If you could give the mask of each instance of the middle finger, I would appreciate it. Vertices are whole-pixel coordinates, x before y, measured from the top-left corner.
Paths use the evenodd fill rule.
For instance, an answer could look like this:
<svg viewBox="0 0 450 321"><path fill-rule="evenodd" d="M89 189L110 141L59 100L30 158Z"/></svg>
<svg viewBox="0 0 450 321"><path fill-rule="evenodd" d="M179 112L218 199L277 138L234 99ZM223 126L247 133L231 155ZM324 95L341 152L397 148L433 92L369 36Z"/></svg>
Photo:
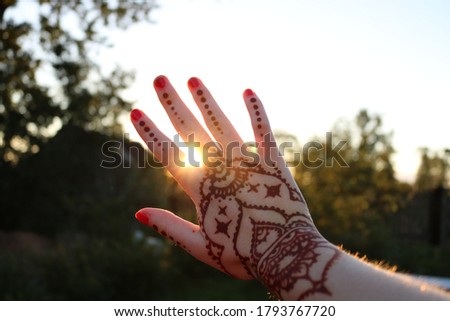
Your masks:
<svg viewBox="0 0 450 321"><path fill-rule="evenodd" d="M174 88L165 76L157 76L154 81L154 87L161 103L165 109L173 125L182 138L186 142L198 142L202 146L213 140L210 136L185 104L181 99Z"/></svg>

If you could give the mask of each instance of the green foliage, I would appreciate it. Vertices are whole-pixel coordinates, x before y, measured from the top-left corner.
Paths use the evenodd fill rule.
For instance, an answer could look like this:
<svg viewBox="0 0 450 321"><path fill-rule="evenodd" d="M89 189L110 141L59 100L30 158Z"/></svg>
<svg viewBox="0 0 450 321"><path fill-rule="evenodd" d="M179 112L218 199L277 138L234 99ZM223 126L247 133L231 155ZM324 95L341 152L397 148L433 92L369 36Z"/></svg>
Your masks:
<svg viewBox="0 0 450 321"><path fill-rule="evenodd" d="M364 110L357 115L355 122L356 127L348 124L343 125L338 124L333 132L333 141L316 140L324 147L320 149L311 149L309 156L309 161L319 159L324 161L322 166L311 167L305 159L296 169L296 179L300 188L304 194L317 227L329 240L336 244L342 244L347 249L382 258L386 238L390 235L389 222L395 214L408 199L410 189L409 185L397 181L394 176L394 172L391 160L393 149L390 141L391 135L383 132L381 118L370 114ZM344 166L331 159L332 154L326 152L334 146L326 146L331 144L335 146L341 141L349 141L339 150L339 154L345 162Z"/></svg>
<svg viewBox="0 0 450 321"><path fill-rule="evenodd" d="M443 187L448 187L450 180L450 150L448 149L432 152L427 148L421 148L421 162L417 174L415 184L415 189L419 192L428 191L436 188L440 186Z"/></svg>
<svg viewBox="0 0 450 321"><path fill-rule="evenodd" d="M421 194L413 193L413 186L396 180L391 158L394 152L391 142L392 133L387 133L383 130L381 118L362 109L353 123L343 122L336 124L333 134L333 141L316 139L323 147L322 149L311 149L309 155L303 150L303 161L295 170L295 178L306 199L316 225L323 235L333 243L340 244L351 252L366 255L372 260L385 262L397 266L399 270L419 274L450 276L450 267L444 259L450 255L448 246L433 247L422 234L427 232L422 225L428 221L428 202L424 203L417 198L430 192L430 184L421 190ZM431 158L424 154L418 180L422 182L438 182L447 166L443 157ZM349 140L338 152L348 166L342 166L328 159L331 166L326 166L327 155L327 144L336 145L343 140ZM415 240L410 240L403 235L403 229L414 231L422 231ZM323 160L323 166L310 166L316 160ZM419 207L418 202L424 206Z"/></svg>
<svg viewBox="0 0 450 321"><path fill-rule="evenodd" d="M120 97L120 92L129 85L134 75L130 72L126 72L117 67L111 72L106 72L93 57L92 52L107 45L106 29L116 26L123 29L138 21L149 21L149 13L156 6L154 1L131 2L125 1L51 1L42 0L34 2L1 1L0 6L0 135L0 164L4 162L16 164L22 156L31 153L36 153L51 133L50 126L70 123L86 128L117 135L121 130L117 120L122 113L130 109L130 104ZM39 17L37 21L26 21L13 10L17 4L26 4L28 10L36 10ZM46 75L47 83L43 83L38 76L39 72Z"/></svg>

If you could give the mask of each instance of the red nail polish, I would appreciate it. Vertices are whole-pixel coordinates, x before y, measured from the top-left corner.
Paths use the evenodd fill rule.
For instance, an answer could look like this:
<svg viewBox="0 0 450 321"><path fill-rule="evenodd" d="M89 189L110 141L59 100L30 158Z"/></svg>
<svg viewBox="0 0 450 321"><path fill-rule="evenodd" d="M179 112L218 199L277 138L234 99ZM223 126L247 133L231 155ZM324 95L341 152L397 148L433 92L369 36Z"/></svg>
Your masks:
<svg viewBox="0 0 450 321"><path fill-rule="evenodd" d="M255 96L254 92L250 89L246 89L244 92L244 98L248 98L250 96Z"/></svg>
<svg viewBox="0 0 450 321"><path fill-rule="evenodd" d="M165 76L158 76L154 81L154 85L155 87L160 89L164 88L166 84L166 80Z"/></svg>
<svg viewBox="0 0 450 321"><path fill-rule="evenodd" d="M135 109L133 110L132 110L130 115L133 120L136 121L140 119L142 115L141 111L136 109Z"/></svg>
<svg viewBox="0 0 450 321"><path fill-rule="evenodd" d="M195 89L200 86L200 82L198 78L194 77L193 77L188 80L188 85L191 90L194 89Z"/></svg>
<svg viewBox="0 0 450 321"><path fill-rule="evenodd" d="M136 219L143 224L148 225L149 221L148 216L139 211L135 215Z"/></svg>

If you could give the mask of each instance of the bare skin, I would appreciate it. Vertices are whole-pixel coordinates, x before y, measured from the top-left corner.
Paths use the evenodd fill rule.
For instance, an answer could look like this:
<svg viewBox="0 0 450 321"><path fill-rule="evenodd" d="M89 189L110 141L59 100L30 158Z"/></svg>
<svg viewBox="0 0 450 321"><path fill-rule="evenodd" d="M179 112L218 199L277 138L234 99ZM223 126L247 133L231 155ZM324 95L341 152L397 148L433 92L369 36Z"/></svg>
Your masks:
<svg viewBox="0 0 450 321"><path fill-rule="evenodd" d="M181 138L186 142L195 142L197 149L203 151L203 166L182 166L183 153L142 111L134 109L131 114L131 119L136 129L151 151L165 166L193 201L197 210L198 225L187 221L163 209L145 208L136 213L136 218L180 246L196 258L234 277L242 279L259 279L277 298L293 300L312 299L449 299L448 294L425 284L381 269L356 259L330 243L316 229L304 199L276 146L273 134L262 103L254 92L248 89L244 93L244 100L255 136L255 148L246 145L199 78L191 78L188 82L189 89L204 118L212 138L182 101L166 77L160 76L154 80L154 86L160 100ZM372 283L382 286L375 291L366 291ZM358 286L350 285L358 278Z"/></svg>

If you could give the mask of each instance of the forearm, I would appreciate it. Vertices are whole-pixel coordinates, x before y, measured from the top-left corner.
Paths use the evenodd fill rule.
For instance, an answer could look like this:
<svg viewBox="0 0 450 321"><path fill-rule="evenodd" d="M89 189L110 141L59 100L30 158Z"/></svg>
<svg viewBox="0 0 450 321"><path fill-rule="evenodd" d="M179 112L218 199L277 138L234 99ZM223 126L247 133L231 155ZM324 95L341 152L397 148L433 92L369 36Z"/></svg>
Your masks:
<svg viewBox="0 0 450 321"><path fill-rule="evenodd" d="M316 252L331 253L333 248L336 254L330 261L330 255L319 256L317 261L309 267L308 276L304 272L304 266L299 265L297 269L290 272L300 276L294 286L288 291L279 291L277 294L280 299L287 300L296 300L300 299L309 300L450 300L450 293L410 276L388 270L382 267L367 262L343 251L328 242L328 246L323 244L321 249L317 249ZM271 281L267 279L267 276L261 275L260 280L270 290ZM328 261L320 260L328 257Z"/></svg>
<svg viewBox="0 0 450 321"><path fill-rule="evenodd" d="M334 300L450 300L450 294L447 292L425 282L404 274L385 269L385 268L365 261L347 253L342 253L329 273L328 281L331 294L328 299ZM327 299L326 297L319 294L308 299Z"/></svg>

